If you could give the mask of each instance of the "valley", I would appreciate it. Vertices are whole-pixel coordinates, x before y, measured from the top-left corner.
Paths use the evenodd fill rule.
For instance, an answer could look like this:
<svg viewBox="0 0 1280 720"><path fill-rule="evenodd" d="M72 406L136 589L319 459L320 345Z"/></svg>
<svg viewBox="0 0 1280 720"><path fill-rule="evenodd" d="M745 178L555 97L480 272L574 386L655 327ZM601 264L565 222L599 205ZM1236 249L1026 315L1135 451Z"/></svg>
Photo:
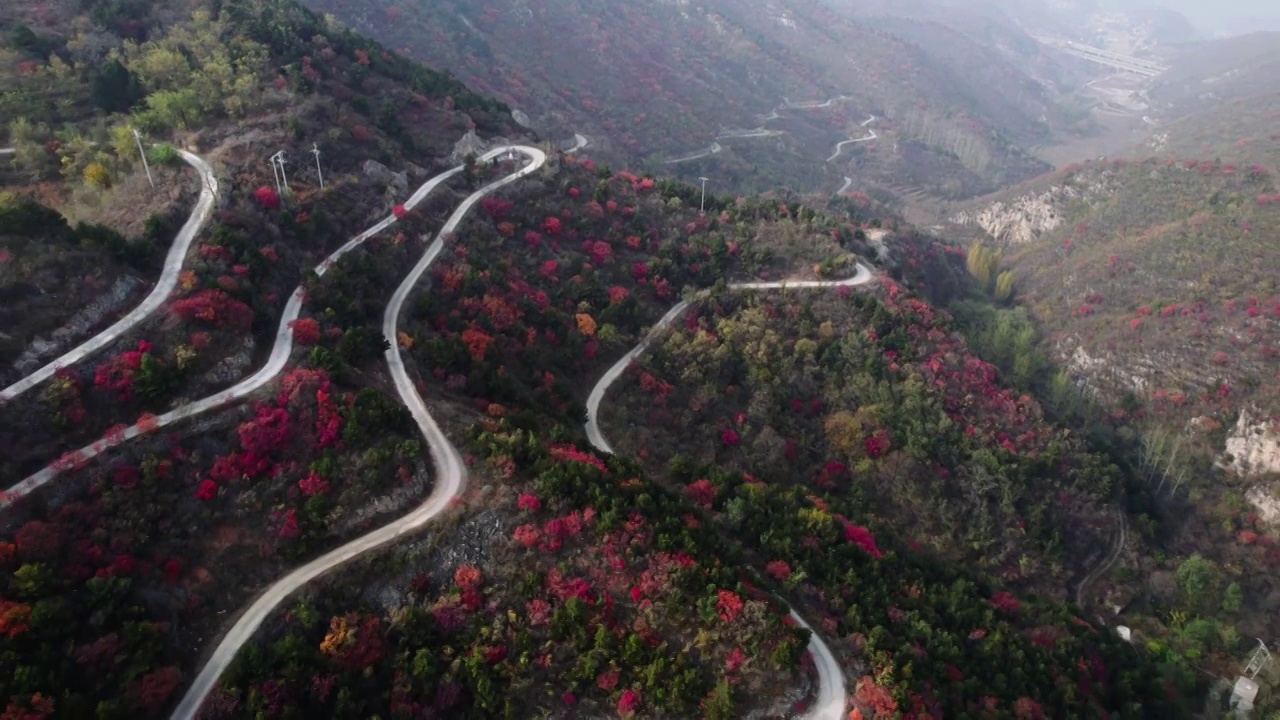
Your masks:
<svg viewBox="0 0 1280 720"><path fill-rule="evenodd" d="M1280 334L1277 47L1273 33L1209 39L1175 12L1109 0L1061 2L773 0L763 5L447 0L422 8L378 0L200 1L182 9L149 0L22 3L0 8L0 108L0 534L0 708L10 718L471 717L682 717L829 720L906 717L1265 717L1280 706L1280 669L1267 661L1280 559Z"/></svg>

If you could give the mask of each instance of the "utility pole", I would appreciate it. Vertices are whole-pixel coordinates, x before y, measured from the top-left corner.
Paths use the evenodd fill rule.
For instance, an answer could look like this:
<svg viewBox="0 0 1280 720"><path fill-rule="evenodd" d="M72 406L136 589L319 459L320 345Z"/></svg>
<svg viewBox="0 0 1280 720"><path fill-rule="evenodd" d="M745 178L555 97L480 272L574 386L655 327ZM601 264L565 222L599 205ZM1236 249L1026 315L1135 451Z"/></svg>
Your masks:
<svg viewBox="0 0 1280 720"><path fill-rule="evenodd" d="M281 190L281 194L288 190L287 176L285 170L285 159L284 152L280 151L278 154L278 161L280 168L280 172L283 189Z"/></svg>
<svg viewBox="0 0 1280 720"><path fill-rule="evenodd" d="M278 194L282 192L282 189L279 171L276 161L279 154L278 152L277 155L269 156L269 162L273 170L273 174L277 188Z"/></svg>
<svg viewBox="0 0 1280 720"><path fill-rule="evenodd" d="M287 177L285 171L285 160L283 150L270 157L274 171L276 171L278 166L276 177L278 191L282 196L287 188Z"/></svg>
<svg viewBox="0 0 1280 720"><path fill-rule="evenodd" d="M317 173L319 178L320 188L324 189L324 182L320 162L320 152L316 143L313 143L313 147L311 151L315 157L316 161Z"/></svg>
<svg viewBox="0 0 1280 720"><path fill-rule="evenodd" d="M700 213L701 215L705 215L705 196L706 184L709 178L703 177L699 177L701 184L701 190Z"/></svg>
<svg viewBox="0 0 1280 720"><path fill-rule="evenodd" d="M150 170L145 151L141 142L141 134L137 129L133 129L132 131L135 138L148 179L150 185L153 189L155 186L154 181Z"/></svg>

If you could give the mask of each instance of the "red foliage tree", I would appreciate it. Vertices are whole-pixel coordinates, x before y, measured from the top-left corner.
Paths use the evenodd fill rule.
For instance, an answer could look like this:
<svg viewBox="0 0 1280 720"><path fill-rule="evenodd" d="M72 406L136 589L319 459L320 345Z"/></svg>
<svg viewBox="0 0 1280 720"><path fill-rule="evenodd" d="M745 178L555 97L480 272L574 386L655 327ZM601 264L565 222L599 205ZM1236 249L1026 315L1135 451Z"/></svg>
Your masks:
<svg viewBox="0 0 1280 720"><path fill-rule="evenodd" d="M196 490L195 497L201 501L208 502L216 498L219 488L218 484L214 481L210 479L204 479Z"/></svg>
<svg viewBox="0 0 1280 720"><path fill-rule="evenodd" d="M253 194L255 201L264 208L268 210L275 210L279 208L281 203L279 193L274 189L266 186L262 186L255 190Z"/></svg>
<svg viewBox="0 0 1280 720"><path fill-rule="evenodd" d="M686 487L686 493L694 503L705 509L710 509L714 500L717 489L708 479L702 478L690 484Z"/></svg>
<svg viewBox="0 0 1280 720"><path fill-rule="evenodd" d="M993 606L1002 611L1010 613L1014 613L1018 611L1020 607L1020 603L1007 591L1001 591L992 596L990 601Z"/></svg>
<svg viewBox="0 0 1280 720"><path fill-rule="evenodd" d="M879 559L884 557L883 552L879 550L874 537L870 531L865 527L849 523L845 523L844 528L846 540L858 546L875 558Z"/></svg>
<svg viewBox="0 0 1280 720"><path fill-rule="evenodd" d="M766 566L766 572L779 581L785 581L791 576L792 572L791 568L785 561L779 560L769 562Z"/></svg>
<svg viewBox="0 0 1280 720"><path fill-rule="evenodd" d="M253 312L247 305L231 297L221 290L207 289L175 302L171 306L171 312L186 320L201 320L217 327L230 327L237 330L246 330L252 325Z"/></svg>
<svg viewBox="0 0 1280 720"><path fill-rule="evenodd" d="M14 539L18 554L24 561L33 562L46 562L51 560L59 554L62 545L61 534L56 527L38 520L32 520L23 525L16 533Z"/></svg>
<svg viewBox="0 0 1280 720"><path fill-rule="evenodd" d="M722 621L729 624L733 623L741 613L744 607L744 603L736 593L726 590L722 590L718 592L716 607L717 612Z"/></svg>
<svg viewBox="0 0 1280 720"><path fill-rule="evenodd" d="M634 690L628 689L623 692L617 704L617 710L622 718L629 718L633 717L640 707L641 701L641 696Z"/></svg>
<svg viewBox="0 0 1280 720"><path fill-rule="evenodd" d="M289 327L292 332L293 341L304 346L310 346L316 344L319 340L321 335L319 322L313 318L300 318L289 323Z"/></svg>
<svg viewBox="0 0 1280 720"><path fill-rule="evenodd" d="M475 326L472 326L463 331L461 338L469 354L473 361L480 362L484 360L487 353L488 349L493 341L493 337L485 333Z"/></svg>

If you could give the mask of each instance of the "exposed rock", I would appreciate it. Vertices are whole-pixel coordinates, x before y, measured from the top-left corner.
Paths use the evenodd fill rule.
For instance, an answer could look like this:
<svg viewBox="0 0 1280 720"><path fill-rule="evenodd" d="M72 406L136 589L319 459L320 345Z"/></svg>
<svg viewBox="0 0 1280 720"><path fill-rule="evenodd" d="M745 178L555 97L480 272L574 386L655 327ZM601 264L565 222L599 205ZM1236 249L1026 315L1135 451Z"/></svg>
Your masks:
<svg viewBox="0 0 1280 720"><path fill-rule="evenodd" d="M513 120L519 125L526 128L532 128L533 126L532 121L529 115L518 109L513 109L511 113Z"/></svg>
<svg viewBox="0 0 1280 720"><path fill-rule="evenodd" d="M977 225L998 242L1002 244L1015 245L1029 243L1044 233L1055 229L1063 223L1063 217L1059 204L1076 197L1079 191L1070 186L1055 186L1042 193L1026 195L1015 199L1007 203L998 201L981 210L961 212L952 218L952 222L967 225Z"/></svg>
<svg viewBox="0 0 1280 720"><path fill-rule="evenodd" d="M68 348L76 341L86 336L89 330L120 309L125 302L143 283L138 277L127 275L117 279L108 291L75 315L62 327L54 331L48 339L40 338L34 339L14 363L13 367L22 375L32 372L49 357Z"/></svg>
<svg viewBox="0 0 1280 720"><path fill-rule="evenodd" d="M478 156L484 153L488 146L477 134L473 128L465 134L455 145L452 152L451 157L452 162L457 163L462 163L468 155L473 155Z"/></svg>
<svg viewBox="0 0 1280 720"><path fill-rule="evenodd" d="M1234 430L1226 441L1227 467L1243 477L1253 477L1270 474L1280 474L1280 427L1263 416L1255 409L1247 408L1242 410ZM1280 517L1280 502L1277 506L1278 517Z"/></svg>
<svg viewBox="0 0 1280 720"><path fill-rule="evenodd" d="M1267 525L1274 526L1280 523L1280 499L1277 495L1275 487L1259 485L1251 488L1247 491L1245 497L1255 508L1261 522Z"/></svg>
<svg viewBox="0 0 1280 720"><path fill-rule="evenodd" d="M241 378L252 363L255 342L251 336L246 336L243 341L239 350L223 359L201 378L200 382L206 385L223 386Z"/></svg>
<svg viewBox="0 0 1280 720"><path fill-rule="evenodd" d="M331 534L338 536L347 534L380 515L402 512L428 496L432 481L431 474L424 463L418 463L411 480L399 486L389 493L361 506L356 511L349 514L340 524L333 528Z"/></svg>
<svg viewBox="0 0 1280 720"><path fill-rule="evenodd" d="M396 173L377 161L371 159L366 161L362 167L364 174L375 182L385 184L398 195L406 194L408 187L408 178L406 173Z"/></svg>

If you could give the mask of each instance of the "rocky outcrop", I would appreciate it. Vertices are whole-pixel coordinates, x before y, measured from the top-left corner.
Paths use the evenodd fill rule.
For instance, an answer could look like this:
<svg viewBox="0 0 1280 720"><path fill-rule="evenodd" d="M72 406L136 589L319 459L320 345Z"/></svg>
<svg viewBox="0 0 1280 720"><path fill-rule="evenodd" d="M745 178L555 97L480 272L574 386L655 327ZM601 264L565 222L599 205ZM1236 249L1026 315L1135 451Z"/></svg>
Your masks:
<svg viewBox="0 0 1280 720"><path fill-rule="evenodd" d="M980 210L961 212L952 218L952 222L965 225L977 225L999 243L1009 245L1025 244L1060 226L1063 221L1061 204L1078 196L1078 191L1070 186L1055 186L1042 193L1025 195L1007 202L998 201Z"/></svg>
<svg viewBox="0 0 1280 720"><path fill-rule="evenodd" d="M1243 477L1254 477L1271 474L1280 474L1280 426L1258 412L1256 408L1247 408L1241 412L1235 428L1226 441L1224 465ZM1276 515L1280 520L1280 509Z"/></svg>

